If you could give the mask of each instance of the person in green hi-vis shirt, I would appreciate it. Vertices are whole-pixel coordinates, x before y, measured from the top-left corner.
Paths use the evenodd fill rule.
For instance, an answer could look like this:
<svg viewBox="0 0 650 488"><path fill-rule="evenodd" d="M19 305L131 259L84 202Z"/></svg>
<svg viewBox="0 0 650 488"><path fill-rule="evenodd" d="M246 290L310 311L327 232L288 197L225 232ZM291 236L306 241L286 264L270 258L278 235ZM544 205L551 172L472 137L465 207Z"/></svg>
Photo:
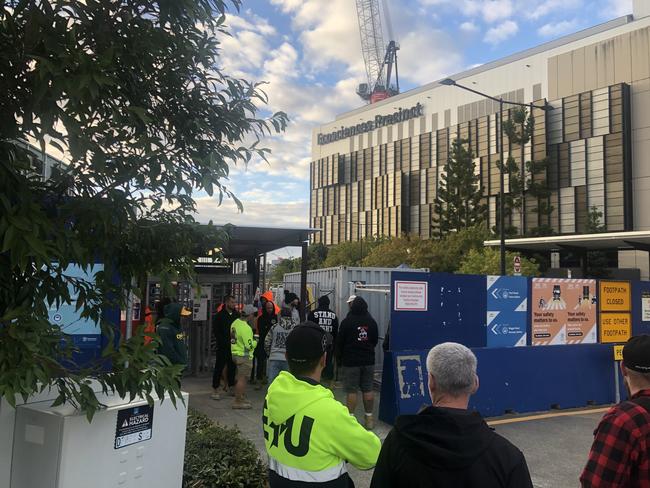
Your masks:
<svg viewBox="0 0 650 488"><path fill-rule="evenodd" d="M231 326L231 349L232 357L237 369L236 375L235 394L235 399L232 405L232 409L248 409L253 408L251 404L246 398L246 388L248 379L251 375L254 352L257 345L257 341L254 335L253 330L246 320L252 320L258 312L257 308L251 305L245 305L241 318L235 319Z"/></svg>
<svg viewBox="0 0 650 488"><path fill-rule="evenodd" d="M331 335L312 322L307 322L293 328L286 340L286 354L289 371L281 371L269 388L263 410L263 425L265 445L269 458L269 478L270 488L324 487L331 488L349 488L355 486L347 471L347 462L363 471L375 467L381 446L379 438L373 433L367 430L351 415L346 407L335 399L332 391L320 385L321 375L327 363L326 357L332 343Z"/></svg>

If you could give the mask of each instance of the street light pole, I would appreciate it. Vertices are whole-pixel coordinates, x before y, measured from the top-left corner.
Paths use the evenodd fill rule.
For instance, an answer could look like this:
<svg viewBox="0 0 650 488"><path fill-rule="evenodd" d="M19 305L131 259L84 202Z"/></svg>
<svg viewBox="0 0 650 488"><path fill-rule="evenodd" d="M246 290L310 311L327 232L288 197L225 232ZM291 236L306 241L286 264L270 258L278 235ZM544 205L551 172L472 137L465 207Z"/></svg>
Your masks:
<svg viewBox="0 0 650 488"><path fill-rule="evenodd" d="M500 183L499 206L499 210L500 214L499 219L500 247L500 276L506 276L506 261L505 231L504 227L505 221L504 215L505 207L504 202L505 204L504 166L503 135L503 100L500 96L499 101L499 121L500 125L498 133L499 133L500 169Z"/></svg>
<svg viewBox="0 0 650 488"><path fill-rule="evenodd" d="M500 126L497 131L499 135L500 173L499 213L500 258L500 271L501 275L506 275L506 256L505 233L505 219L504 215L505 209L505 197L504 171L503 130L503 108L504 104L530 108L532 116L532 108L538 108L545 111L553 108L546 105L541 106L510 101L506 101L501 97L497 98L457 83L456 81L450 78L446 78L438 83L445 86L455 86L462 89L499 103L499 122Z"/></svg>

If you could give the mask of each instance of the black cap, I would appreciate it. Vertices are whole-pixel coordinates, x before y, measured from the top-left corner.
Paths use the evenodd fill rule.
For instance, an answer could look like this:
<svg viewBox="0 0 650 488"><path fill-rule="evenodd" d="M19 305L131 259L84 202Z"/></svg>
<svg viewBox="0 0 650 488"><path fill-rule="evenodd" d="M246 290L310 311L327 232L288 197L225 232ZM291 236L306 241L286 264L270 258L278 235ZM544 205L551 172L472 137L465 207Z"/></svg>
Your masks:
<svg viewBox="0 0 650 488"><path fill-rule="evenodd" d="M627 369L641 373L650 373L650 335L645 334L630 338L623 348L623 363Z"/></svg>
<svg viewBox="0 0 650 488"><path fill-rule="evenodd" d="M286 340L286 352L288 360L299 363L306 362L321 358L324 353L329 349L332 343L332 336L326 332L313 322L305 322L293 328Z"/></svg>

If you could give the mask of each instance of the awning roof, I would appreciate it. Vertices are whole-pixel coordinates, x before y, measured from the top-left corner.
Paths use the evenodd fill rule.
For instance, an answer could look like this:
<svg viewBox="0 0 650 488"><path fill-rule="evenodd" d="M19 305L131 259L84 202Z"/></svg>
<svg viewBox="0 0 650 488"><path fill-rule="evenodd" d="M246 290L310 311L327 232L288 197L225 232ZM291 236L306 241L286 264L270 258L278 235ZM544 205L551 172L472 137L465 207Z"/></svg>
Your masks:
<svg viewBox="0 0 650 488"><path fill-rule="evenodd" d="M223 253L224 257L234 259L245 259L250 258L285 247L292 246L302 246L303 242L307 241L312 233L318 232L318 229L304 228L298 229L290 228L257 227L239 226L229 226L230 239L223 249Z"/></svg>
<svg viewBox="0 0 650 488"><path fill-rule="evenodd" d="M650 231L633 231L631 232L624 232L589 234L527 238L505 239L506 247L513 250L532 251L586 250L607 250L632 249L650 251ZM490 240L484 242L484 246L495 247L500 245L500 240Z"/></svg>

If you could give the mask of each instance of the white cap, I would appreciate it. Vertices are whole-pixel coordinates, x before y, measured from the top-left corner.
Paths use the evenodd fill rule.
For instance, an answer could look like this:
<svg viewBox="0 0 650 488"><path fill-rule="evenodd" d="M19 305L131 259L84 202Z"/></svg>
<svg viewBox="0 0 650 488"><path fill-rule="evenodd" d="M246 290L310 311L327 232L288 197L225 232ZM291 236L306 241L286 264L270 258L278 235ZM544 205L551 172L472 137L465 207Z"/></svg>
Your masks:
<svg viewBox="0 0 650 488"><path fill-rule="evenodd" d="M243 310L243 314L246 316L257 313L257 308L250 304L248 304L244 306Z"/></svg>
<svg viewBox="0 0 650 488"><path fill-rule="evenodd" d="M351 303L352 302L357 298L356 295L350 295L350 296L347 301L347 303Z"/></svg>

